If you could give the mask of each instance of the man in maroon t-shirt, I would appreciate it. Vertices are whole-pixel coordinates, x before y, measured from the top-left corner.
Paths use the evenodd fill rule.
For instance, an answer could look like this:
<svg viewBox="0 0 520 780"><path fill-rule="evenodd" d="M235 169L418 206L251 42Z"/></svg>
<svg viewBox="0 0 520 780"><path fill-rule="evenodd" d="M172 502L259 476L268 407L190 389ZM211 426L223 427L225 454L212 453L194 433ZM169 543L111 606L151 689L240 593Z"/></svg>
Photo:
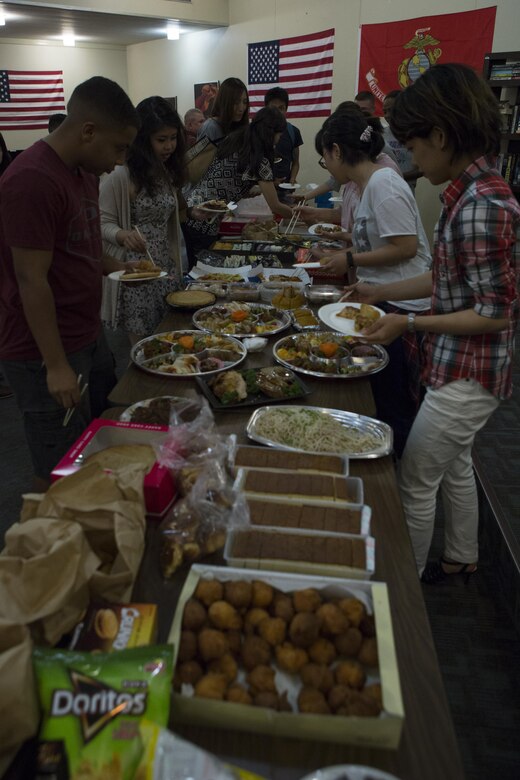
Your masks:
<svg viewBox="0 0 520 780"><path fill-rule="evenodd" d="M88 382L100 329L101 280L103 275L124 266L102 254L98 200L98 176L124 162L126 151L136 135L139 119L127 95L116 83L101 77L94 77L75 88L67 108L67 118L58 129L17 157L0 182L0 357L3 372L13 390L22 413L35 473L35 489L46 488L51 470L82 430L88 419L88 396L80 397L80 386ZM79 406L68 427L63 427L64 409Z"/></svg>

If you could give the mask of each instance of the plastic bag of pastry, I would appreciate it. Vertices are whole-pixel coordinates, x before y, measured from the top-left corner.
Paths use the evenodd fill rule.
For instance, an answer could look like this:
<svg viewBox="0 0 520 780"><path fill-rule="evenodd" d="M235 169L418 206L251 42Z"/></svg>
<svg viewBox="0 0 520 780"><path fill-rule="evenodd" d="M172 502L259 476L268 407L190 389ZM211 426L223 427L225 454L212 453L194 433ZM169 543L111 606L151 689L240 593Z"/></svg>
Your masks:
<svg viewBox="0 0 520 780"><path fill-rule="evenodd" d="M142 739L146 746L140 766L136 774L137 780L209 780L263 780L259 776L233 766L225 764L211 754L186 741L164 729L160 729L154 724L144 720L140 727Z"/></svg>
<svg viewBox="0 0 520 780"><path fill-rule="evenodd" d="M210 454L221 437L216 433L214 416L207 401L203 399L201 403L200 412L192 421L178 424L171 425L167 436L156 448L157 460L162 466L177 471L183 466L188 459L194 455Z"/></svg>
<svg viewBox="0 0 520 780"><path fill-rule="evenodd" d="M123 650L116 653L95 653L36 648L32 653L42 714L42 721L39 735L36 779L53 776L65 780L133 780L143 755L144 745L139 728L142 719L146 718L159 726L165 727L168 721L173 655L172 645L158 645Z"/></svg>
<svg viewBox="0 0 520 780"><path fill-rule="evenodd" d="M250 521L244 494L233 490L222 461L209 461L197 477L188 495L176 503L161 525L161 546L160 559L163 576L170 578L182 563L190 563L216 551L224 546L228 528L244 525Z"/></svg>

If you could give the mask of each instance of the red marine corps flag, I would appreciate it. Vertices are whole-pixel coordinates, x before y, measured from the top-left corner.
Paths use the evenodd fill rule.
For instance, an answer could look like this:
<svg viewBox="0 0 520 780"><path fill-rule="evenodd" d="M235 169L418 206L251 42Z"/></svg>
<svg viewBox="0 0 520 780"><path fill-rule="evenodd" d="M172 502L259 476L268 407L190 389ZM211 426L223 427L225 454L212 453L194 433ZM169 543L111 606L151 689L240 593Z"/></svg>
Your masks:
<svg viewBox="0 0 520 780"><path fill-rule="evenodd" d="M379 114L385 95L391 90L404 89L435 63L459 62L474 67L478 72L482 71L485 54L491 51L495 24L496 6L473 11L424 17L392 23L361 25L359 57L358 91L370 91L376 96L376 105Z"/></svg>

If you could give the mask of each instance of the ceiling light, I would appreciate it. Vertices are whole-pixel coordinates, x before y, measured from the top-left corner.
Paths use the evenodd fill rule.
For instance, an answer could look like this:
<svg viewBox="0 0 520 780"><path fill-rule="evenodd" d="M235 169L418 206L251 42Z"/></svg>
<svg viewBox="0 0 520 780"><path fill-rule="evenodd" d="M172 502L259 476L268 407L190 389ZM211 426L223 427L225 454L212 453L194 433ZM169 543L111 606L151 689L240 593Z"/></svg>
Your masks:
<svg viewBox="0 0 520 780"><path fill-rule="evenodd" d="M6 22L6 18L4 12L2 11L0 11L0 26L5 26Z"/></svg>
<svg viewBox="0 0 520 780"><path fill-rule="evenodd" d="M167 28L167 40L178 40L180 36L180 26L177 24L170 24Z"/></svg>
<svg viewBox="0 0 520 780"><path fill-rule="evenodd" d="M69 47L74 47L76 42L75 36L72 34L64 34L63 37L63 45Z"/></svg>

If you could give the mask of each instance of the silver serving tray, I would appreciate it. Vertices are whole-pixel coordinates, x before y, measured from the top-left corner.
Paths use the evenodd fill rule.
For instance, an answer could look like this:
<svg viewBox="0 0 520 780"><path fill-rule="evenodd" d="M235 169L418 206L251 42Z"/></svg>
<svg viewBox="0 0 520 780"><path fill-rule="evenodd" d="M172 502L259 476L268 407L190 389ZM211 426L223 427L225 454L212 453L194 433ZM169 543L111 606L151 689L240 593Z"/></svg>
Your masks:
<svg viewBox="0 0 520 780"><path fill-rule="evenodd" d="M279 357L276 353L280 347L292 346L298 338L309 336L309 337L317 335L317 330L309 332L310 328L296 335L290 335L278 340L273 346L273 356L276 362L296 372L320 378L348 380L357 379L377 373L385 368L389 362L389 355L383 346L371 344L370 347L376 350L381 359L373 363L373 359L367 358L363 360L360 358L353 359L353 365L358 366L360 370L355 372L346 374L337 372L328 372L316 370L298 366ZM320 332L328 336L335 336L343 338L349 338L349 336L340 332L324 331ZM362 345L362 339L358 340L352 337Z"/></svg>
<svg viewBox="0 0 520 780"><path fill-rule="evenodd" d="M271 408L279 412L288 412L292 410L308 409L332 417L346 426L374 436L379 443L374 449L360 453L348 451L334 454L345 455L352 459L371 459L378 458L391 454L393 447L393 432L390 426L374 418L340 410L321 407L286 405L282 407L265 406L256 410L249 419L246 429L247 436L254 441L272 447L284 450L299 451L307 451L300 448L288 446L262 436L255 432L259 421Z"/></svg>
<svg viewBox="0 0 520 780"><path fill-rule="evenodd" d="M290 314L285 311L277 309L277 317L280 321L280 326L272 330L258 333L254 332L235 334L229 334L231 336L236 339L242 339L257 336L266 337L275 335L287 329L293 323ZM201 308L193 315L192 320L195 327L202 331L223 336L228 334L221 334L211 330L203 325L200 321L203 317L205 312L209 312L216 307L228 307L229 303L224 302L219 304L215 304ZM268 304L246 301L236 302L242 303L247 305L256 309L276 309L272 304Z"/></svg>
<svg viewBox="0 0 520 780"><path fill-rule="evenodd" d="M209 376L233 368L243 362L247 354L247 350L240 341L230 336L209 334L198 330L169 331L153 335L138 342L131 349L130 356L135 365L146 372L157 376L181 379L188 379L200 376ZM151 358L145 358L143 350L146 343L160 338L173 333L179 337L183 335L192 335L196 337L207 337L209 341L218 339L238 347L237 359L228 361L220 368L210 371L202 371L184 374L166 372L160 370L153 365L173 353L167 353ZM217 346L208 346L207 349L225 349L225 342ZM182 354L186 355L191 353L181 353L176 355L178 358Z"/></svg>

